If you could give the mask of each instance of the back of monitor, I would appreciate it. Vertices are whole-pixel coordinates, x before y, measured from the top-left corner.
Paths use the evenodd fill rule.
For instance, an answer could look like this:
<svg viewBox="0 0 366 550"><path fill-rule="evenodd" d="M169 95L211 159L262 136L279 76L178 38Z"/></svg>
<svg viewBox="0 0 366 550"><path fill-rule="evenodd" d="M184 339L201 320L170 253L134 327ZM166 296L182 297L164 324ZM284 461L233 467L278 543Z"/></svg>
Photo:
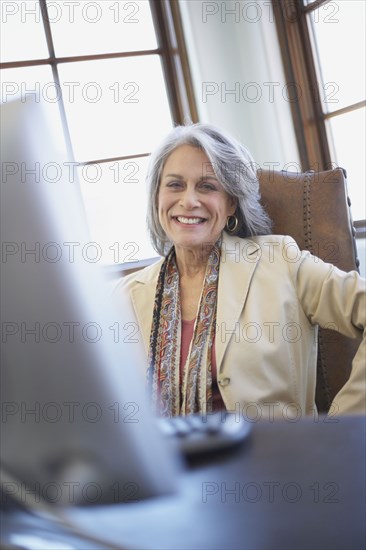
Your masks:
<svg viewBox="0 0 366 550"><path fill-rule="evenodd" d="M2 249L1 277L2 330L1 403L1 467L17 481L19 490L34 491L46 500L64 505L75 504L127 501L168 493L175 490L177 469L173 455L161 439L147 403L144 384L140 377L145 357L133 312L127 301L123 310L115 311L109 301L107 288L96 263L90 260L92 247L85 220L78 184L70 175L66 156L55 149L42 105L28 99L25 103L18 101L1 106L1 155L2 171L1 194L1 227Z"/></svg>

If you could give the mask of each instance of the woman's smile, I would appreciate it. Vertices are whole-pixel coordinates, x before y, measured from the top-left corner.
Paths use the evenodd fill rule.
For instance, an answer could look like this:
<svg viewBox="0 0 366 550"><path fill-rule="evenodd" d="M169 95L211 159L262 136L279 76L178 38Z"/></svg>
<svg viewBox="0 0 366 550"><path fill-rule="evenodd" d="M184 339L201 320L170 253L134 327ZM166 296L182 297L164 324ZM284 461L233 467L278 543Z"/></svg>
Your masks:
<svg viewBox="0 0 366 550"><path fill-rule="evenodd" d="M173 216L172 219L181 225L186 226L196 226L200 225L206 221L206 218L198 217L178 216Z"/></svg>

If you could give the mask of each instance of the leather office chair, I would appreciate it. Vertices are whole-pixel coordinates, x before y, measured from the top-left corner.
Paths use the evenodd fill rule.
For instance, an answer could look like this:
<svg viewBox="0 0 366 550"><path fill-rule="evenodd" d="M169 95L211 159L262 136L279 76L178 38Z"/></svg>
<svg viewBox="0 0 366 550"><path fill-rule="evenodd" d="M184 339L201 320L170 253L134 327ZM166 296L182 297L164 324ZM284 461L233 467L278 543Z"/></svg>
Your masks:
<svg viewBox="0 0 366 550"><path fill-rule="evenodd" d="M304 173L265 171L258 172L263 205L273 222L273 234L282 234L292 236L300 248L308 250L313 254L345 271L359 270L354 231L350 210L350 200L347 194L346 173L341 167L328 171L317 173L311 171ZM330 329L319 329L316 398L317 409L322 412L327 412L334 397L349 378L352 360L359 344L357 340L350 339Z"/></svg>

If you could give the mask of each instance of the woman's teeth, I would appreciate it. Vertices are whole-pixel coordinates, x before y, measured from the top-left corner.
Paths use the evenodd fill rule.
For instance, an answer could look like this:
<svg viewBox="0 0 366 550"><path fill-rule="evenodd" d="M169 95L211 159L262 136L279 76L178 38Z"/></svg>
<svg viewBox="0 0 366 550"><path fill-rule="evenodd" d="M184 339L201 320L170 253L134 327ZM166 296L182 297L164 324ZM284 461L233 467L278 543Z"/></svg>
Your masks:
<svg viewBox="0 0 366 550"><path fill-rule="evenodd" d="M181 217L177 217L177 220L181 223L190 224L194 224L201 223L205 220L201 218L191 218Z"/></svg>

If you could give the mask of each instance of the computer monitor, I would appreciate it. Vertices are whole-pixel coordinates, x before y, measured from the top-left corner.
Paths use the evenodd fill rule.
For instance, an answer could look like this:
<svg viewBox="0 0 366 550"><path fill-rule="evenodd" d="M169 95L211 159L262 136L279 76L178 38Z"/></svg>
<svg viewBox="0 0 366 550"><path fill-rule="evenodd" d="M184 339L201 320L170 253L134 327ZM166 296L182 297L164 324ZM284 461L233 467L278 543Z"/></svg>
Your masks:
<svg viewBox="0 0 366 550"><path fill-rule="evenodd" d="M1 469L12 479L3 490L10 495L15 492L27 502L33 492L46 501L64 505L129 501L175 492L178 468L172 451L159 433L146 396L142 373L146 360L134 313L127 300L124 307L114 310L108 295L110 291L102 277L87 228L78 183L70 174L67 156L56 150L43 105L28 98L1 105L1 231L2 247L1 270L2 345L1 378Z"/></svg>

